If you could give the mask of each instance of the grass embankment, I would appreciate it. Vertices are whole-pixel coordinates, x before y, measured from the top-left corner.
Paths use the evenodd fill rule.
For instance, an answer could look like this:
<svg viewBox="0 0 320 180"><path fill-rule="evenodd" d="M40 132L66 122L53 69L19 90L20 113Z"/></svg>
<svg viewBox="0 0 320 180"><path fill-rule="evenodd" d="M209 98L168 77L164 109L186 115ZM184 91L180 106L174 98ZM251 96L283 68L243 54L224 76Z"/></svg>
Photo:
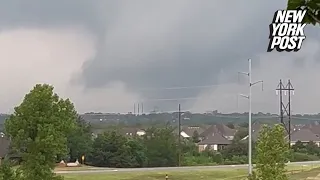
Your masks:
<svg viewBox="0 0 320 180"><path fill-rule="evenodd" d="M119 172L101 173L79 174L65 175L65 180L106 180L104 179L113 180L165 180L166 171L154 172L140 172ZM220 170L214 171L210 170L180 171L182 172L176 171L168 172L169 180L191 180L200 179L205 180L218 179L238 180L244 177L245 173L244 169L240 170Z"/></svg>
<svg viewBox="0 0 320 180"><path fill-rule="evenodd" d="M149 171L119 172L97 173L89 173L85 174L81 173L77 174L69 174L64 175L66 180L106 180L104 179L113 180L164 180L167 172L170 180L192 180L196 179L201 180L209 180L213 179L220 180L224 179L225 180L237 180L246 179L247 169L216 169L214 170L206 169L203 170L198 170L176 171L167 171L162 170L158 171ZM288 172L290 179L295 180L305 179L308 177L314 177L320 173L320 169L319 166L313 166L288 166Z"/></svg>
<svg viewBox="0 0 320 180"><path fill-rule="evenodd" d="M304 180L311 177L316 177L319 173L320 175L320 168L318 167L319 168L308 169L310 170L305 170L301 172L293 174L290 175L290 180Z"/></svg>

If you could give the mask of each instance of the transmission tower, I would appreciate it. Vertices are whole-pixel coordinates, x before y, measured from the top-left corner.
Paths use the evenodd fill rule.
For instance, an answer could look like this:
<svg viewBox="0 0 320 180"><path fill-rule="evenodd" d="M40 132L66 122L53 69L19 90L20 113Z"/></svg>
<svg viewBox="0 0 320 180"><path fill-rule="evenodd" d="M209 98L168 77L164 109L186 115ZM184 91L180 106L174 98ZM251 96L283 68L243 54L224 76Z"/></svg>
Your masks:
<svg viewBox="0 0 320 180"><path fill-rule="evenodd" d="M294 93L294 89L292 85L290 80L289 79L287 85L284 85L281 79L276 90L277 94L279 94L280 102L280 123L284 126L286 131L287 131L289 139L289 144L290 146L291 138L291 95L295 94ZM288 100L287 98L286 104L283 99L283 95L288 95ZM285 122L284 119L286 115L288 118L288 122Z"/></svg>

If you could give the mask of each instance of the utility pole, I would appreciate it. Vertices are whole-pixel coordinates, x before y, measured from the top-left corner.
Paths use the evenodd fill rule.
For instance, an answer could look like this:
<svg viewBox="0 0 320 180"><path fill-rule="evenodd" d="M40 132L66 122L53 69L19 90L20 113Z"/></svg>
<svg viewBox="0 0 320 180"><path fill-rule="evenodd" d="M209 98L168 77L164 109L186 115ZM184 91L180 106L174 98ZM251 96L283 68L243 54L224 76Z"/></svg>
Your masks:
<svg viewBox="0 0 320 180"><path fill-rule="evenodd" d="M291 93L292 95L294 94L294 90L293 85L292 85L290 80L288 80L288 82L286 86L285 87L281 79L277 87L276 91L277 95L279 91L280 103L280 123L282 123L285 129L288 134L289 140L289 147L291 147ZM283 91L285 96L286 95L288 91L288 101L286 105L285 104L283 100L283 96L282 93ZM288 117L288 125L284 120L284 111Z"/></svg>
<svg viewBox="0 0 320 180"><path fill-rule="evenodd" d="M289 78L288 83L286 87L288 90L288 108L289 124L289 147L291 147L291 90L293 94L294 93L294 89L291 83L290 79Z"/></svg>
<svg viewBox="0 0 320 180"><path fill-rule="evenodd" d="M179 103L178 110L178 132L179 130L178 135L178 149L179 147L178 154L178 165L180 168L181 164L181 106Z"/></svg>
<svg viewBox="0 0 320 180"><path fill-rule="evenodd" d="M252 93L251 89L253 85L260 83L262 83L262 91L263 89L263 82L262 80L252 83L252 64L251 59L248 59L249 65L249 72L240 72L238 73L243 74L249 77L249 95L245 95L241 94L239 95L246 98L249 100L249 112L248 127L249 125L248 132L249 130L248 134L249 138L248 143L249 148L248 149L248 174L251 175L252 175L252 104Z"/></svg>

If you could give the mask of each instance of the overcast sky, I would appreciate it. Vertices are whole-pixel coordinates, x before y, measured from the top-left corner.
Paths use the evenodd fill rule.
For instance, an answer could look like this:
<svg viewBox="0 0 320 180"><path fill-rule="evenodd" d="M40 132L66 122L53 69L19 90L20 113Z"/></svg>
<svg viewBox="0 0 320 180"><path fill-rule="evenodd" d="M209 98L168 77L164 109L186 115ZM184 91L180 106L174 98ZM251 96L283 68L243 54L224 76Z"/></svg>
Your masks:
<svg viewBox="0 0 320 180"><path fill-rule="evenodd" d="M145 112L157 108L164 111L174 111L180 102L183 110L204 111L217 109L222 112L248 111L248 100L236 97L238 93L246 94L248 90L245 77L238 78L238 71L248 71L247 59L251 58L253 62L253 80L264 80L264 92L259 84L253 88L252 102L254 111L278 113L279 98L274 91L280 79L286 81L290 78L295 89L292 105L293 113L320 113L320 94L319 90L320 64L320 28L308 26L306 30L307 37L300 52L294 53L266 52L268 44L269 26L276 10L285 8L286 0L259 1L255 0L240 1L194 0L134 0L54 0L0 0L0 79L1 83L0 94L1 98L0 111L4 113L12 112L13 107L20 103L24 95L37 83L49 83L55 86L56 92L63 97L69 97L75 104L79 112L97 111L102 112L124 112L133 111L133 103L143 102ZM197 88L194 86L207 86L216 85L218 86ZM169 89L173 87L188 87L190 88Z"/></svg>

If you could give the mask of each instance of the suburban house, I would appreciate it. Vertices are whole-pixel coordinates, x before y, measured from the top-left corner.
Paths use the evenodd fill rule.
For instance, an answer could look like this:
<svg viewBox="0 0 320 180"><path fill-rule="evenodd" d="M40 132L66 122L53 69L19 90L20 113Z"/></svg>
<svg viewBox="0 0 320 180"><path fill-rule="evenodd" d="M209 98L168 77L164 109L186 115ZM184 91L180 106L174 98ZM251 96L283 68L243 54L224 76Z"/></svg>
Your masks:
<svg viewBox="0 0 320 180"><path fill-rule="evenodd" d="M320 126L318 125L303 125L305 126L297 125L292 125L291 128L291 140L290 144L293 145L298 141L302 142L303 143L307 143L310 141L312 141L319 146L320 146L320 136L319 138L320 130ZM262 130L264 124L261 124L257 123L252 125L252 141L256 141L258 139L260 131ZM288 141L289 139L289 137L287 132L285 132L286 136L285 137ZM246 137L241 140L247 140L248 138L248 136L246 136ZM275 124L269 124L267 125L272 127Z"/></svg>
<svg viewBox="0 0 320 180"><path fill-rule="evenodd" d="M320 140L319 135L316 134L311 131L310 129L306 128L301 128L303 129L298 129L291 133L291 140L290 144L293 145L298 141L302 142L303 143L308 143L310 141L314 142L317 146L320 146ZM287 141L289 137L287 135L286 137Z"/></svg>
<svg viewBox="0 0 320 180"><path fill-rule="evenodd" d="M257 141L257 140L259 136L259 134L262 129L264 125L268 125L266 124L262 124L258 122L256 122L252 124L252 141ZM241 140L247 140L249 136L248 135ZM269 125L267 126L271 126L273 125Z"/></svg>
<svg viewBox="0 0 320 180"><path fill-rule="evenodd" d="M213 125L212 125L203 132L200 135L200 136L202 139L206 139L207 136L211 136L209 135L213 133L218 133L222 135L225 138L231 141L231 139L232 141L236 132L236 130L234 129L232 129L227 126L223 124L215 124Z"/></svg>
<svg viewBox="0 0 320 180"><path fill-rule="evenodd" d="M199 152L203 151L207 149L214 150L214 151L218 151L224 149L227 145L231 144L231 141L227 139L219 133L213 133L215 132L211 133L213 134L207 135L205 139L198 143Z"/></svg>
<svg viewBox="0 0 320 180"><path fill-rule="evenodd" d="M221 124L213 124L215 125L211 125L210 127L200 134L201 142L198 143L199 149L199 151L202 151L208 148L214 150L214 151L218 151L225 148L227 145L231 144L231 140L233 139L236 132L236 130L231 129L225 125Z"/></svg>
<svg viewBox="0 0 320 180"><path fill-rule="evenodd" d="M236 132L237 132L237 130L229 128L229 127L224 124L216 124L216 126L218 130L225 138L229 140L233 140Z"/></svg>
<svg viewBox="0 0 320 180"><path fill-rule="evenodd" d="M314 123L306 125L305 125L299 128L302 129L309 129L315 134L316 134L320 136L320 125L319 124L315 124Z"/></svg>

